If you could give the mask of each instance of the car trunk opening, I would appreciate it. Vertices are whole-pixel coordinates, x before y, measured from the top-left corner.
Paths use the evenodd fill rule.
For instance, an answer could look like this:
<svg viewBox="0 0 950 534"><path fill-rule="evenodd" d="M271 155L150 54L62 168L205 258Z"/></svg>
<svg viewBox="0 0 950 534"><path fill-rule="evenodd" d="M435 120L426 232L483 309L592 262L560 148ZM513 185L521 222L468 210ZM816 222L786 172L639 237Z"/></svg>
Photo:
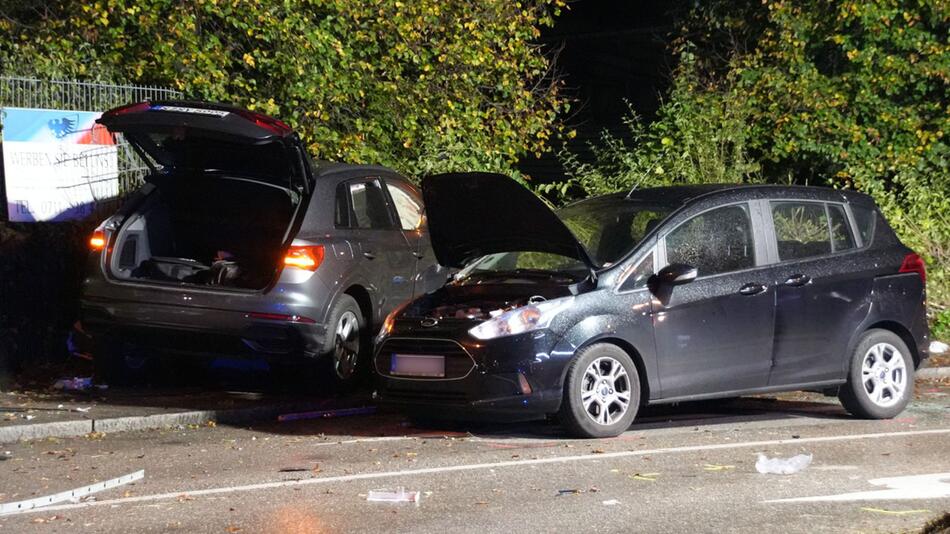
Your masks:
<svg viewBox="0 0 950 534"><path fill-rule="evenodd" d="M177 176L150 187L151 191L137 207L127 216L113 242L113 252L108 260L110 273L115 278L132 282L188 284L258 290L267 287L278 273L284 245L301 197L281 188L249 180L224 177L185 177Z"/></svg>

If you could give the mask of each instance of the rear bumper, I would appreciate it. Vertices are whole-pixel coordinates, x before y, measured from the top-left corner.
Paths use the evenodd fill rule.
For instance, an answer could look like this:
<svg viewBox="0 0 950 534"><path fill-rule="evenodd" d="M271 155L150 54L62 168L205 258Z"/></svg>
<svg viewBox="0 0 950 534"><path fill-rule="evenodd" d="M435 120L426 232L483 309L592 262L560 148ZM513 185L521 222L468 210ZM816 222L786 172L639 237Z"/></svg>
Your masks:
<svg viewBox="0 0 950 534"><path fill-rule="evenodd" d="M81 321L85 332L91 336L94 343L106 341L119 341L169 355L198 356L263 357L286 358L303 356L315 357L322 354L326 335L325 325L320 324L256 318L251 316L251 312L204 308L200 309L162 304L114 301L84 297L81 308Z"/></svg>

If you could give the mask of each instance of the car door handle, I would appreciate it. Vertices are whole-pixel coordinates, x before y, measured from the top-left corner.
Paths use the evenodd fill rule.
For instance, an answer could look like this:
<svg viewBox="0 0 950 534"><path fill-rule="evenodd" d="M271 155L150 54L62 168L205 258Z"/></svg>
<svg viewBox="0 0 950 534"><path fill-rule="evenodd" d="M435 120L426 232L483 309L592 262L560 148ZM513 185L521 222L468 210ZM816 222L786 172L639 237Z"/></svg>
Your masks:
<svg viewBox="0 0 950 534"><path fill-rule="evenodd" d="M749 296L756 295L763 292L767 289L767 286L760 284L753 283L749 283L744 285L739 289L739 294Z"/></svg>
<svg viewBox="0 0 950 534"><path fill-rule="evenodd" d="M794 274L786 279L784 282L784 285L792 287L799 287L807 284L811 282L811 278L809 276L802 274Z"/></svg>
<svg viewBox="0 0 950 534"><path fill-rule="evenodd" d="M364 252L362 253L364 257L371 260L376 258L374 257L376 257L374 253L370 252Z"/></svg>

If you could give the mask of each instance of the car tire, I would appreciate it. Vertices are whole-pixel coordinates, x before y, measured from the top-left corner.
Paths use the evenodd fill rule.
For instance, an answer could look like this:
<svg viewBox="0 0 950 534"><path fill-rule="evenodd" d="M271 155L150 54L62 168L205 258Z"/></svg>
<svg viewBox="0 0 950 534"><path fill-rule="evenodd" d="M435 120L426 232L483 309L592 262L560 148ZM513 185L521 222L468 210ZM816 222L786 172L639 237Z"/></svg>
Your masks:
<svg viewBox="0 0 950 534"><path fill-rule="evenodd" d="M614 345L601 343L588 346L578 351L567 370L559 416L561 423L572 435L582 438L614 437L627 430L635 418L639 408L641 391L638 371L630 356L622 349Z"/></svg>
<svg viewBox="0 0 950 534"><path fill-rule="evenodd" d="M839 390L839 399L846 410L856 417L868 419L884 419L893 418L904 410L913 395L915 370L914 363L910 350L901 338L892 332L880 329L873 329L864 333L851 354L850 368L847 381Z"/></svg>
<svg viewBox="0 0 950 534"><path fill-rule="evenodd" d="M349 295L344 294L340 296L332 307L327 324L327 341L323 358L323 367L337 389L349 390L361 383L366 377L372 341L367 322L356 300Z"/></svg>

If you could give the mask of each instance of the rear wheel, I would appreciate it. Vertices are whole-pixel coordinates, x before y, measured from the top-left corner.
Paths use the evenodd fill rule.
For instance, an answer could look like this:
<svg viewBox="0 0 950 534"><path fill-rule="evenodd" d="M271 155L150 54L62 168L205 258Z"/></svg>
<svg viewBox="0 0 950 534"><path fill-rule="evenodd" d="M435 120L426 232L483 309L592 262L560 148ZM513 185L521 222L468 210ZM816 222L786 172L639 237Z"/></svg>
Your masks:
<svg viewBox="0 0 950 534"><path fill-rule="evenodd" d="M117 386L141 384L156 377L151 375L156 372L157 363L155 357L144 353L133 344L116 340L103 340L98 343L93 358L95 378L98 383Z"/></svg>
<svg viewBox="0 0 950 534"><path fill-rule="evenodd" d="M344 294L337 301L332 308L328 324L328 352L324 358L335 383L339 386L348 387L354 386L364 377L370 350L370 342L368 326L356 301L351 296Z"/></svg>
<svg viewBox="0 0 950 534"><path fill-rule="evenodd" d="M559 415L562 423L570 433L578 437L587 438L613 437L622 433L630 426L638 411L640 399L640 382L636 367L627 353L615 345L605 344L596 344L581 349L570 364L565 382L562 404Z"/></svg>
<svg viewBox="0 0 950 534"><path fill-rule="evenodd" d="M914 381L914 364L909 349L900 337L887 330L873 329L864 334L853 351L848 381L839 391L839 398L846 410L857 417L872 419L882 419L894 417L903 411L912 396Z"/></svg>

